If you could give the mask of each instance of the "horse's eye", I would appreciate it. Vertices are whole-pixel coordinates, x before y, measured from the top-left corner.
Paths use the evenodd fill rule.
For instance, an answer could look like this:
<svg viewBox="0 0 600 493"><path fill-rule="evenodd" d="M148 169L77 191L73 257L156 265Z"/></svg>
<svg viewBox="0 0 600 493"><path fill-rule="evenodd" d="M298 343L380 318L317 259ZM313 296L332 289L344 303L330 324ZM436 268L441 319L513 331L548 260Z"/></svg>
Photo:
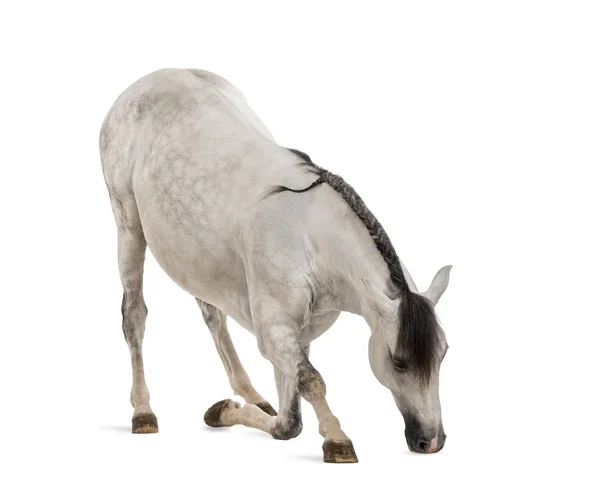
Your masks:
<svg viewBox="0 0 600 493"><path fill-rule="evenodd" d="M408 365L406 361L401 359L398 359L394 358L393 361L394 366L397 371L402 372L407 371L408 369Z"/></svg>

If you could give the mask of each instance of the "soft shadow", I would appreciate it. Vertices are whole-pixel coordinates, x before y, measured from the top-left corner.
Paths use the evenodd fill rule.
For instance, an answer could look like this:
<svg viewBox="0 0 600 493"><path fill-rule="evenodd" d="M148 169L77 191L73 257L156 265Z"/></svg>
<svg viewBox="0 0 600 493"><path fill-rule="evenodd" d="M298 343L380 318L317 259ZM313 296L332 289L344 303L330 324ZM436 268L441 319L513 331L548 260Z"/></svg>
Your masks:
<svg viewBox="0 0 600 493"><path fill-rule="evenodd" d="M276 441L270 434L260 430L248 428L243 429L239 431L242 436L246 436L253 439L258 438L272 442Z"/></svg>
<svg viewBox="0 0 600 493"><path fill-rule="evenodd" d="M420 458L427 458L440 455L442 451L430 454L424 453L416 453L411 451L407 449L403 453L403 455L413 457L418 457L417 461L418 460L423 460Z"/></svg>
<svg viewBox="0 0 600 493"><path fill-rule="evenodd" d="M229 432L231 428L232 427L214 427L206 425L208 426L202 426L202 432L211 433L222 433Z"/></svg>
<svg viewBox="0 0 600 493"><path fill-rule="evenodd" d="M303 461L317 463L324 463L322 456L319 454L301 454L297 455L294 455L294 458Z"/></svg>
<svg viewBox="0 0 600 493"><path fill-rule="evenodd" d="M131 434L132 432L131 425L128 426L124 425L103 425L99 428L106 432L123 433Z"/></svg>
<svg viewBox="0 0 600 493"><path fill-rule="evenodd" d="M202 428L202 432L218 434L219 433L229 433L235 427L235 434L241 437L246 437L250 439L259 439L266 440L272 442L274 441L273 437L269 434L259 430L250 428L246 428L238 425L230 427L215 427L205 426Z"/></svg>

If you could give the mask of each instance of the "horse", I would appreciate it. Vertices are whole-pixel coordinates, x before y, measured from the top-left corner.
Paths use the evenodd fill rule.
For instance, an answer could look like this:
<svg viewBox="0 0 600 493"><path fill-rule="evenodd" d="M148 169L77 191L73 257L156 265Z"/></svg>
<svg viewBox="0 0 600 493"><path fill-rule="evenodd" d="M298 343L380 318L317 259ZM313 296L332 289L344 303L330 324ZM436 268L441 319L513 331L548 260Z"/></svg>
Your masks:
<svg viewBox="0 0 600 493"><path fill-rule="evenodd" d="M362 315L371 330L368 348L370 366L377 380L390 391L405 421L405 437L410 451L433 454L443 448L446 438L442 422L439 394L439 367L449 345L433 308L448 286L451 265L440 268L426 292L419 292L384 229L353 188L340 177L315 164L306 153L280 146L234 85L212 72L193 69L162 69L139 79L120 95L107 114L101 128L99 142L102 168L117 228L119 272L123 288L122 329L130 351L133 377L130 399L133 408L132 433L158 433L158 421L151 408L142 355L147 310L142 293L144 260L147 246L167 276L196 299L229 378L232 391L243 398L245 405L228 399L216 403L205 413L204 422L211 427L227 427L240 424L263 431L282 441L298 436L302 429L301 398L311 404L318 418L325 463L352 463L358 460L352 443L327 403L325 381L309 359L310 344L332 326L342 311ZM273 364L279 402L278 413L253 386L238 357L227 328L227 316L255 335L260 353Z"/></svg>

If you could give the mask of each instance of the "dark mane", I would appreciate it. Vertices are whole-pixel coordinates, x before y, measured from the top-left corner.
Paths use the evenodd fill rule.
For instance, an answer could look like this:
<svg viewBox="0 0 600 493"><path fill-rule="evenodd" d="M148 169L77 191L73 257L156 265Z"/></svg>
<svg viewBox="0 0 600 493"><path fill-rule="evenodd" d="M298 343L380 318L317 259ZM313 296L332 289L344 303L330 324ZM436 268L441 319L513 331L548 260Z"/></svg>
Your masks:
<svg viewBox="0 0 600 493"><path fill-rule="evenodd" d="M323 183L327 183L341 196L366 227L377 249L388 267L392 283L399 291L402 298L399 308L399 332L393 359L404 360L423 385L430 380L440 343L438 321L432 305L428 299L417 293L410 291L401 266L400 260L385 230L353 188L340 177L316 165L306 153L293 149L288 149L302 160L301 164L306 166L308 170L318 176L317 180L304 189L296 190L281 186L274 189L272 193L287 191L298 193L307 191Z"/></svg>

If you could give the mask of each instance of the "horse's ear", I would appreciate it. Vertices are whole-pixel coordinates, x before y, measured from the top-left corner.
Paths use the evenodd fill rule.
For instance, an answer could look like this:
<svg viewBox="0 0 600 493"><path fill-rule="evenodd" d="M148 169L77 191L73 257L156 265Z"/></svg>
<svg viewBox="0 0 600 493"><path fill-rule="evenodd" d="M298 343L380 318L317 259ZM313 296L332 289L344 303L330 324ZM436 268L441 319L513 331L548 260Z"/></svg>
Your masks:
<svg viewBox="0 0 600 493"><path fill-rule="evenodd" d="M422 294L426 297L432 302L435 307L442 295L445 291L449 283L450 271L453 266L449 265L448 266L442 267L435 275L433 279L429 288Z"/></svg>

